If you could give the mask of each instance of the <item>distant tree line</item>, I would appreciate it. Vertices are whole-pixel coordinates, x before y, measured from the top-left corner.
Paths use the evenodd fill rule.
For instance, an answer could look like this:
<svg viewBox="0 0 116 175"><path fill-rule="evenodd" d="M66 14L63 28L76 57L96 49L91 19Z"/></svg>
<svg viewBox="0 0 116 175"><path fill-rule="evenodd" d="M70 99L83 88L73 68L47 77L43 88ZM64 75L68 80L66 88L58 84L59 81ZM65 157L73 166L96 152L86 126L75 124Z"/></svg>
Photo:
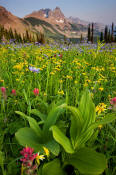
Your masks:
<svg viewBox="0 0 116 175"><path fill-rule="evenodd" d="M87 41L88 42L89 42L93 43L94 41L94 23L90 24L89 23L88 28ZM80 43L83 42L83 35L81 33L80 39Z"/></svg>
<svg viewBox="0 0 116 175"><path fill-rule="evenodd" d="M30 42L30 43L34 42L33 43L37 42L43 44L45 43L45 37L43 33L38 33L40 34L36 33L29 33L29 32L27 29L26 32L21 35L19 32L18 34L16 30L13 31L12 28L6 29L5 30L4 26L0 25L0 42L2 42L4 40L10 41L14 41L20 43L25 43Z"/></svg>
<svg viewBox="0 0 116 175"><path fill-rule="evenodd" d="M116 42L116 32L114 28L114 23L112 23L112 26L110 30L106 24L104 32L105 33L101 32L100 38L100 41L105 41L107 43Z"/></svg>
<svg viewBox="0 0 116 175"><path fill-rule="evenodd" d="M116 42L116 30L114 28L114 23L112 23L112 26L110 30L107 25L106 27L105 25L104 33L103 30L100 34L100 41L102 42L103 41L107 43ZM94 39L94 23L90 24L89 23L88 30L87 42L89 42L93 43Z"/></svg>
<svg viewBox="0 0 116 175"><path fill-rule="evenodd" d="M93 43L94 41L94 37L93 39L94 35L94 23L91 24L93 25L89 24L88 29L88 42L89 42Z"/></svg>

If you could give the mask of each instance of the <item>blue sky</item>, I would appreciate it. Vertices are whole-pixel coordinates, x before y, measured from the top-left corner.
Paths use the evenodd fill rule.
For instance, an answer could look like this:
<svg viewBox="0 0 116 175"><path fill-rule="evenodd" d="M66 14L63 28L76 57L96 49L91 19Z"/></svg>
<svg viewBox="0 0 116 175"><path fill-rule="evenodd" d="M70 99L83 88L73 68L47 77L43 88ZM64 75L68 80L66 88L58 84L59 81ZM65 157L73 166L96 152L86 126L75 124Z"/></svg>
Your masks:
<svg viewBox="0 0 116 175"><path fill-rule="evenodd" d="M8 11L12 12L15 15L21 17L23 17L28 14L35 10L38 10L42 8L49 8L53 9L57 6L59 6L63 12L66 17L72 16L77 17L78 17L81 19L86 20L90 22L100 22L105 24L109 24L113 22L116 24L116 0L0 0L0 5L6 7Z"/></svg>

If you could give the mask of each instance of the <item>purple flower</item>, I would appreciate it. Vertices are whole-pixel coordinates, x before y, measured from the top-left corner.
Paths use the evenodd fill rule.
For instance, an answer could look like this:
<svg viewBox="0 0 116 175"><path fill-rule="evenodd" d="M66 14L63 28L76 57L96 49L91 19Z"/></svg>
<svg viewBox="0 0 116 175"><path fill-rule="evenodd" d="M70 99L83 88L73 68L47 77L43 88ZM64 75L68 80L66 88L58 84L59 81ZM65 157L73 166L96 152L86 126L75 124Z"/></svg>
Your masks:
<svg viewBox="0 0 116 175"><path fill-rule="evenodd" d="M39 73L40 71L40 69L38 68L33 67L29 66L29 70L33 72Z"/></svg>

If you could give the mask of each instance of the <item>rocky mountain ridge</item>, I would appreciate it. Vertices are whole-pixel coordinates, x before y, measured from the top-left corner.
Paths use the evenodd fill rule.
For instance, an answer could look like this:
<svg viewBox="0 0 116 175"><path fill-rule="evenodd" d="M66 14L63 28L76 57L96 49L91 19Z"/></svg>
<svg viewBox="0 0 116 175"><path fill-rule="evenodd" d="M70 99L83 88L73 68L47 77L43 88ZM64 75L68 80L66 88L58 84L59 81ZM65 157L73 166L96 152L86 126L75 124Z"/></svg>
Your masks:
<svg viewBox="0 0 116 175"><path fill-rule="evenodd" d="M48 36L46 37L55 38L63 38L64 36L68 38L80 38L81 34L85 37L87 36L87 32L88 22L81 20L78 18L72 18L74 17L66 18L65 16L59 7L57 7L53 10L49 9L50 8L45 9L41 9L37 11L32 12L32 13L27 15L23 18L16 17L16 16L6 10L4 7L0 6L0 24L4 25L4 27L8 29L9 28L11 27L14 31L15 29L20 33L25 33L26 29L27 30L33 33L34 32L38 33L41 32L46 33L44 34ZM95 25L97 26L95 30L97 30L99 33L99 25Z"/></svg>

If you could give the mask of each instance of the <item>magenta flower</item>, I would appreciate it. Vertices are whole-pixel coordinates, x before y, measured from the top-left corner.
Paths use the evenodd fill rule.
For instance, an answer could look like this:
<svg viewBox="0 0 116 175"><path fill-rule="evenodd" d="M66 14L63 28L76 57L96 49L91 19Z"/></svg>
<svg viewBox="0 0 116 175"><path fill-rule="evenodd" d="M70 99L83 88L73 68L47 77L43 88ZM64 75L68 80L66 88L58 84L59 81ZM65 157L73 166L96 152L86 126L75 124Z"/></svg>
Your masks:
<svg viewBox="0 0 116 175"><path fill-rule="evenodd" d="M116 97L112 98L110 102L112 106L112 108L115 112L116 110Z"/></svg>
<svg viewBox="0 0 116 175"><path fill-rule="evenodd" d="M112 105L116 105L116 97L112 98L110 102Z"/></svg>
<svg viewBox="0 0 116 175"><path fill-rule="evenodd" d="M35 159L38 155L37 153L33 153L34 149L29 147L24 147L26 148L22 148L24 149L20 152L23 157L23 158L20 159L20 160L22 163L22 167L24 167L24 169L22 169L23 173L27 175L35 175L35 171L37 170L38 166L36 162L34 161Z"/></svg>
<svg viewBox="0 0 116 175"><path fill-rule="evenodd" d="M20 159L20 161L22 161L24 166L32 166L33 162L37 155L38 154L33 153L34 149L29 147L24 147L26 148L22 148L24 149L20 152L23 157L23 158Z"/></svg>
<svg viewBox="0 0 116 175"><path fill-rule="evenodd" d="M33 91L33 92L35 96L39 95L39 89L37 88L36 87Z"/></svg>
<svg viewBox="0 0 116 175"><path fill-rule="evenodd" d="M1 91L4 99L5 101L7 99L6 90L6 88L5 87L1 87Z"/></svg>
<svg viewBox="0 0 116 175"><path fill-rule="evenodd" d="M3 95L4 94L6 93L6 88L5 87L1 87L1 91Z"/></svg>
<svg viewBox="0 0 116 175"><path fill-rule="evenodd" d="M11 92L12 94L12 95L16 96L16 90L14 89L13 88Z"/></svg>

